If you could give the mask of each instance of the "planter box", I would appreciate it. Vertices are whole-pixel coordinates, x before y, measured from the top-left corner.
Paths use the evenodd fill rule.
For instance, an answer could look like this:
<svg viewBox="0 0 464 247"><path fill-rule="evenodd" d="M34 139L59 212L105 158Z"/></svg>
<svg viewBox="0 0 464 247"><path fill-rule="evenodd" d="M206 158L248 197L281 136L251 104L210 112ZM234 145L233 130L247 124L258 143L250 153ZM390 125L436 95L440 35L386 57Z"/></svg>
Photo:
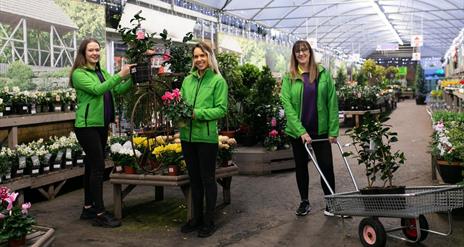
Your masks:
<svg viewBox="0 0 464 247"><path fill-rule="evenodd" d="M259 175L270 174L272 171L288 169L293 169L295 166L293 158L293 154L291 149L287 149L275 151L268 151L262 147L240 147L236 149L233 155L233 159L235 163L239 168L239 174L246 174Z"/></svg>

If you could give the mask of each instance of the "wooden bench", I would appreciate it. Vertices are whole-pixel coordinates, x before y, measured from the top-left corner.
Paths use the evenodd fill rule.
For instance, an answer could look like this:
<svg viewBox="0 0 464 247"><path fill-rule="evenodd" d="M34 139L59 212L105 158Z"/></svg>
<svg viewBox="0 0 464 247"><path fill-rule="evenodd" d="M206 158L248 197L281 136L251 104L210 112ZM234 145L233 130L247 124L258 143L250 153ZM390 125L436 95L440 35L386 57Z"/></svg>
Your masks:
<svg viewBox="0 0 464 247"><path fill-rule="evenodd" d="M356 111L343 111L345 116L345 118L350 118L354 116L355 122L355 126L358 127L360 122L360 116L365 115L363 114L369 113L372 115L377 115L377 117L380 113L381 112L380 109L376 109L374 110Z"/></svg>
<svg viewBox="0 0 464 247"><path fill-rule="evenodd" d="M122 219L122 207L123 199L138 185L142 185L155 186L155 201L163 200L164 196L164 186L176 186L181 188L187 203L187 218L191 220L192 212L191 190L189 184L189 179L188 175L173 176L142 174L133 174L111 173L110 176L110 182L113 186L114 212L115 218ZM225 205L230 204L231 199L230 192L230 187L232 179L232 176L238 174L238 167L234 164L231 166L216 168L216 180L223 188L223 201ZM123 190L121 185L127 185Z"/></svg>

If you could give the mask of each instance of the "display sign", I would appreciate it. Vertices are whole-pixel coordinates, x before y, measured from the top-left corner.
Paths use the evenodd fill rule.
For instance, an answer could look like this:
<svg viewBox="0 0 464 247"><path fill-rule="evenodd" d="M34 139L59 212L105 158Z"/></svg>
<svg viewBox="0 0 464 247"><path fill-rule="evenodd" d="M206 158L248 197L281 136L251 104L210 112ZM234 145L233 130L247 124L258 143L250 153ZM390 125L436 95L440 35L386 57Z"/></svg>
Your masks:
<svg viewBox="0 0 464 247"><path fill-rule="evenodd" d="M419 61L421 58L421 53L417 53L419 52L415 53L412 53L412 61Z"/></svg>
<svg viewBox="0 0 464 247"><path fill-rule="evenodd" d="M419 47L423 46L423 35L412 35L411 38L411 47Z"/></svg>

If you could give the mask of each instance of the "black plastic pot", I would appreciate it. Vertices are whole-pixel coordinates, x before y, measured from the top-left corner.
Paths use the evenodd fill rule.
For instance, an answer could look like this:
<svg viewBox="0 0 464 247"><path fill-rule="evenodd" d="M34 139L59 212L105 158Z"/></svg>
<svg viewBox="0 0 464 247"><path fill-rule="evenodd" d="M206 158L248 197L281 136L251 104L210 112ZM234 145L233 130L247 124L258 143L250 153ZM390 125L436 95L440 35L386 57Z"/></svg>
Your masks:
<svg viewBox="0 0 464 247"><path fill-rule="evenodd" d="M152 80L152 75L153 75L151 67L149 64L140 64L136 66L131 68L131 75L134 83L138 84L147 82Z"/></svg>

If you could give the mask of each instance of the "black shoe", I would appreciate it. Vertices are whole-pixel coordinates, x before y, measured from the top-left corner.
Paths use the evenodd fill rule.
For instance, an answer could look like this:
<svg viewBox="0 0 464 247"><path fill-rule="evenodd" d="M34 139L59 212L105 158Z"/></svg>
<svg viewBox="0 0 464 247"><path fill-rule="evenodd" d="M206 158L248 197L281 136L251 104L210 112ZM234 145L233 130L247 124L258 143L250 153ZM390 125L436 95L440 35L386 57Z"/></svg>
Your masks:
<svg viewBox="0 0 464 247"><path fill-rule="evenodd" d="M197 230L201 228L202 224L200 223L195 223L191 220L188 221L188 222L181 227L181 232L184 233L189 233Z"/></svg>
<svg viewBox="0 0 464 247"><path fill-rule="evenodd" d="M216 228L213 222L209 224L204 225L199 229L198 236L198 237L202 238L206 238L210 236L215 232Z"/></svg>
<svg viewBox="0 0 464 247"><path fill-rule="evenodd" d="M115 218L114 217L113 215L106 211L101 214L97 214L95 220L92 225L95 226L103 227L108 228L113 228L121 226L121 221Z"/></svg>
<svg viewBox="0 0 464 247"><path fill-rule="evenodd" d="M97 215L97 212L95 208L94 207L86 208L84 207L80 216L80 219L86 220L89 219L95 219Z"/></svg>
<svg viewBox="0 0 464 247"><path fill-rule="evenodd" d="M308 200L302 200L297 210L296 211L296 215L299 216L304 216L308 214L311 210L311 208L310 204Z"/></svg>

